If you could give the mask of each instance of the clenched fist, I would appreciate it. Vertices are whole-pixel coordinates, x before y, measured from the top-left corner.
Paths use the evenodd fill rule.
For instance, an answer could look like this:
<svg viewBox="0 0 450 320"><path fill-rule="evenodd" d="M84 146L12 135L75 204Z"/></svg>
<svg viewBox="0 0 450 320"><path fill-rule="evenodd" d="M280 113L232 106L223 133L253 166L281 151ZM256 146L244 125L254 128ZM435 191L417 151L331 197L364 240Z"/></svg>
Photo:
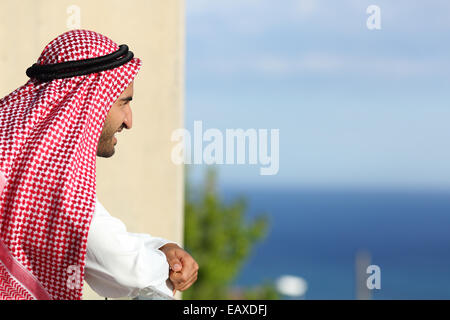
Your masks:
<svg viewBox="0 0 450 320"><path fill-rule="evenodd" d="M159 249L165 254L170 267L169 279L172 283L174 287L173 293L175 296L176 290L183 291L187 289L197 280L198 272L199 267L197 263L190 254L176 244L172 243L168 243L163 246Z"/></svg>

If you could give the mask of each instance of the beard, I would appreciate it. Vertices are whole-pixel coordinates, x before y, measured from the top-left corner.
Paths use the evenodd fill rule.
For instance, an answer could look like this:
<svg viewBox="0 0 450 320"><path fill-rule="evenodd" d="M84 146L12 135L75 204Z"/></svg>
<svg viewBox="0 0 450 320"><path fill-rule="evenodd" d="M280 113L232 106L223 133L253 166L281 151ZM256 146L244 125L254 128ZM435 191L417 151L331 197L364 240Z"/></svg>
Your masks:
<svg viewBox="0 0 450 320"><path fill-rule="evenodd" d="M113 156L115 152L115 149L114 134L118 131L108 127L103 131L102 132L98 142L97 149L97 156L99 157L108 158Z"/></svg>

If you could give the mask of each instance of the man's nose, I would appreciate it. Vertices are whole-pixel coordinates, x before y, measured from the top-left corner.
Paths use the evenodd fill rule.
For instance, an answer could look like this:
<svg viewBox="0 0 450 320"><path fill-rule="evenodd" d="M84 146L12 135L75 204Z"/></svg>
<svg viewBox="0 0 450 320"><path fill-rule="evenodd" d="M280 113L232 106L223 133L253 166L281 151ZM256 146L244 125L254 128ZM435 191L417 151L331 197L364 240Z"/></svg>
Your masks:
<svg viewBox="0 0 450 320"><path fill-rule="evenodd" d="M132 112L130 107L128 107L126 113L124 121L124 124L127 129L131 129L132 127Z"/></svg>

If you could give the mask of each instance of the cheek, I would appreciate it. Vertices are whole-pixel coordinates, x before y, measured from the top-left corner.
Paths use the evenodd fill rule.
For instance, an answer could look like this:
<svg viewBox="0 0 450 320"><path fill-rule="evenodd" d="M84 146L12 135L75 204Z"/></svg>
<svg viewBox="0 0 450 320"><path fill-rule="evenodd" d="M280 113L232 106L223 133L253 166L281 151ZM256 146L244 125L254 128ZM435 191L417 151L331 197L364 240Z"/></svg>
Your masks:
<svg viewBox="0 0 450 320"><path fill-rule="evenodd" d="M103 139L110 139L114 134L114 128L112 119L107 119L102 130L101 137Z"/></svg>
<svg viewBox="0 0 450 320"><path fill-rule="evenodd" d="M120 109L116 108L110 110L110 112L108 115L108 127L110 130L108 131L112 131L112 134L114 134L123 122L123 114Z"/></svg>

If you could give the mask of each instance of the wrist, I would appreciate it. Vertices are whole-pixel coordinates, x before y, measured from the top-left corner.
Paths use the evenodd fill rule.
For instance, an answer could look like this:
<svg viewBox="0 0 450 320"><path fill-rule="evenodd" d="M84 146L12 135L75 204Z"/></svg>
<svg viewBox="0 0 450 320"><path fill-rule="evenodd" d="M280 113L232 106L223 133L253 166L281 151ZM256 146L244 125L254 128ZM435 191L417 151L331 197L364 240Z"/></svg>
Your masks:
<svg viewBox="0 0 450 320"><path fill-rule="evenodd" d="M177 244L173 243L166 243L166 244L160 247L159 250L163 251L167 249L180 247Z"/></svg>

